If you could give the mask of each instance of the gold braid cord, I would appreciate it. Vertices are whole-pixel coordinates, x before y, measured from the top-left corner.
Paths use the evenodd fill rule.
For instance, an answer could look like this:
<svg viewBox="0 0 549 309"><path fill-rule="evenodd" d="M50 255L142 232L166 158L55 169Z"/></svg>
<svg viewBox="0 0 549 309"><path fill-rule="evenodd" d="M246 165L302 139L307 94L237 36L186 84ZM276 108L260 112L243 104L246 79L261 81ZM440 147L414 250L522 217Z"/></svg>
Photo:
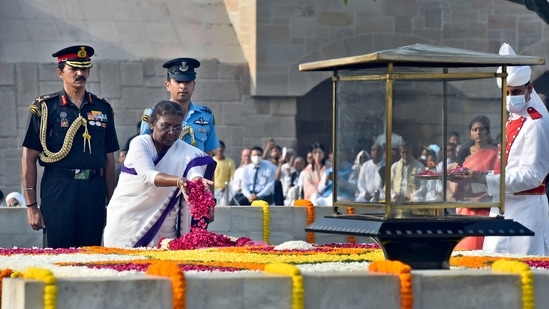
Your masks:
<svg viewBox="0 0 549 309"><path fill-rule="evenodd" d="M180 134L179 139L183 140L185 135L190 135L191 139L191 144L192 146L196 146L196 143L194 134L194 130L191 126L187 125L186 124Z"/></svg>
<svg viewBox="0 0 549 309"><path fill-rule="evenodd" d="M66 157L70 150L71 150L74 138L80 126L84 126L85 128L84 138L87 139L86 134L89 135L87 131L87 123L85 119L80 115L76 119L71 125L68 130L65 136L62 147L58 152L54 153L48 150L46 142L48 109L46 103L42 101L41 106L41 112L40 135L40 140L43 150L40 154L40 159L45 163L53 163L59 161L65 157Z"/></svg>

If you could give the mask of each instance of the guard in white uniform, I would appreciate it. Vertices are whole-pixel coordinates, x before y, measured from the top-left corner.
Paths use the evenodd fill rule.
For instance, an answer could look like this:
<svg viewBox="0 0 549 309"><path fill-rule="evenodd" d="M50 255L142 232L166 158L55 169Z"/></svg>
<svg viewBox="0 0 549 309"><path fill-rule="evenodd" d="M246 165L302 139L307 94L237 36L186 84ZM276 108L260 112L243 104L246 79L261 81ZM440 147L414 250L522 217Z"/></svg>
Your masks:
<svg viewBox="0 0 549 309"><path fill-rule="evenodd" d="M509 116L506 126L507 144L505 148L507 163L505 170L505 218L515 220L533 231L536 236L497 236L485 237L483 249L490 252L508 253L524 255L549 255L549 222L548 201L545 192L545 179L549 171L549 114L543 103L530 82L531 69L527 66L508 66L507 108ZM486 181L488 188L488 193L495 198L499 198L500 176L497 172L486 176ZM499 55L515 55L514 50L506 43L500 47ZM492 208L491 217L499 214L499 208ZM498 78L498 84L501 89L501 82Z"/></svg>

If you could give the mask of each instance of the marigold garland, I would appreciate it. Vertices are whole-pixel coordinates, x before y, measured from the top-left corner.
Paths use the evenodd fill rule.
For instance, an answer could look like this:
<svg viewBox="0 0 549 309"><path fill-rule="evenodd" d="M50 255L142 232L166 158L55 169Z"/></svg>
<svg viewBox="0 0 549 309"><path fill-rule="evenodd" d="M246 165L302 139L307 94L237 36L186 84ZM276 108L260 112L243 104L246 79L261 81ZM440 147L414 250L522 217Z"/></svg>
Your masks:
<svg viewBox="0 0 549 309"><path fill-rule="evenodd" d="M185 309L186 305L186 301L185 297L186 293L186 283L184 274L179 267L177 263L170 261L160 261L152 264L147 268L146 274L151 275L155 275L170 278L172 283L173 295L173 303L174 309Z"/></svg>
<svg viewBox="0 0 549 309"><path fill-rule="evenodd" d="M270 216L269 205L266 201L262 200L254 200L251 204L251 206L256 207L262 207L263 213L263 240L267 243L269 243L270 237Z"/></svg>
<svg viewBox="0 0 549 309"><path fill-rule="evenodd" d="M384 260L382 261L375 261L370 264L368 270L372 272L386 273L391 274L395 274L399 276L400 282L401 290L400 288L401 296L401 309L412 309L413 305L412 283L411 268L410 266L399 261Z"/></svg>
<svg viewBox="0 0 549 309"><path fill-rule="evenodd" d="M51 271L47 269L43 268L39 268L31 267L26 270L23 274L24 279L33 279L43 281L45 285L44 288L44 309L55 309L57 306L57 292L56 279Z"/></svg>
<svg viewBox="0 0 549 309"><path fill-rule="evenodd" d="M349 235L348 238L348 242L351 243L356 243L356 237L355 239L354 235ZM347 213L350 214L354 214L355 212L355 208L353 207L347 207Z"/></svg>
<svg viewBox="0 0 549 309"><path fill-rule="evenodd" d="M292 309L304 309L304 289L303 278L299 269L294 265L283 263L272 263L265 266L265 272L268 273L284 275L291 276L293 285L292 288Z"/></svg>
<svg viewBox="0 0 549 309"><path fill-rule="evenodd" d="M311 201L302 199L299 199L294 202L294 206L301 207L307 207L307 225L309 225L313 223L315 218L314 207L313 203ZM315 237L313 232L308 232L307 235L307 242L313 244L315 241Z"/></svg>
<svg viewBox="0 0 549 309"><path fill-rule="evenodd" d="M2 284L3 278L6 278L11 276L13 272L11 269L8 268L3 270L0 273L0 307L1 309L2 297Z"/></svg>
<svg viewBox="0 0 549 309"><path fill-rule="evenodd" d="M514 260L509 260L501 259L496 261L492 265L492 270L496 272L509 272L518 274L521 278L522 288L522 299L523 309L535 309L534 281L533 274L530 268L526 263Z"/></svg>

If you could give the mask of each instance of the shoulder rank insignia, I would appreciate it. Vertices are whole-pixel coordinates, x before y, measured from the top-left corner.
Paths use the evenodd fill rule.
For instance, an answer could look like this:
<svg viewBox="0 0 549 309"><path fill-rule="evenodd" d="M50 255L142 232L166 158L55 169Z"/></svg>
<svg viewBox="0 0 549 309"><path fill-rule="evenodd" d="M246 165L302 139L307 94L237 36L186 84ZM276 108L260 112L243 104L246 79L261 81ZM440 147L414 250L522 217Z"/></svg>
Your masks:
<svg viewBox="0 0 549 309"><path fill-rule="evenodd" d="M527 110L528 113L532 119L537 119L542 118L542 114L541 114L533 107L528 107Z"/></svg>
<svg viewBox="0 0 549 309"><path fill-rule="evenodd" d="M41 103L42 103L52 98L58 97L60 93L59 92L55 92L55 93L48 94L46 95L42 95L38 97L30 104L29 108L30 112L40 117L41 115Z"/></svg>
<svg viewBox="0 0 549 309"><path fill-rule="evenodd" d="M88 91L89 96L89 100L91 104L93 102L92 98L96 98L96 99L104 102L110 105L110 104L107 99L103 98L105 97L100 97L96 95L89 92Z"/></svg>
<svg viewBox="0 0 549 309"><path fill-rule="evenodd" d="M212 112L210 108L206 106L201 106L201 110L206 112L212 114Z"/></svg>
<svg viewBox="0 0 549 309"><path fill-rule="evenodd" d="M194 121L194 125L195 124L203 126L211 124L206 120L204 118L200 117L200 118Z"/></svg>

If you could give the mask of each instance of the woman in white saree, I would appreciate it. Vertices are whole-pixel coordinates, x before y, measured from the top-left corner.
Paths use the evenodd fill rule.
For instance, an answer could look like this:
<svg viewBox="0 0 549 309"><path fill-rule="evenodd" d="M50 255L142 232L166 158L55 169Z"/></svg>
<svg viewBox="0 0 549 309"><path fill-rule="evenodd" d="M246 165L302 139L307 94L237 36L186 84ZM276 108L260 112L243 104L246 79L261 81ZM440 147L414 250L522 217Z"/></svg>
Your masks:
<svg viewBox="0 0 549 309"><path fill-rule="evenodd" d="M155 107L151 116L152 134L140 135L132 139L126 158L121 168L121 172L117 186L107 208L107 221L104 232L104 246L109 247L155 247L162 238L175 238L190 231L191 217L186 200L186 179L203 178L204 186L212 185L213 172L215 168L215 161L205 153L179 139L185 112L178 104L170 101L161 101Z"/></svg>

